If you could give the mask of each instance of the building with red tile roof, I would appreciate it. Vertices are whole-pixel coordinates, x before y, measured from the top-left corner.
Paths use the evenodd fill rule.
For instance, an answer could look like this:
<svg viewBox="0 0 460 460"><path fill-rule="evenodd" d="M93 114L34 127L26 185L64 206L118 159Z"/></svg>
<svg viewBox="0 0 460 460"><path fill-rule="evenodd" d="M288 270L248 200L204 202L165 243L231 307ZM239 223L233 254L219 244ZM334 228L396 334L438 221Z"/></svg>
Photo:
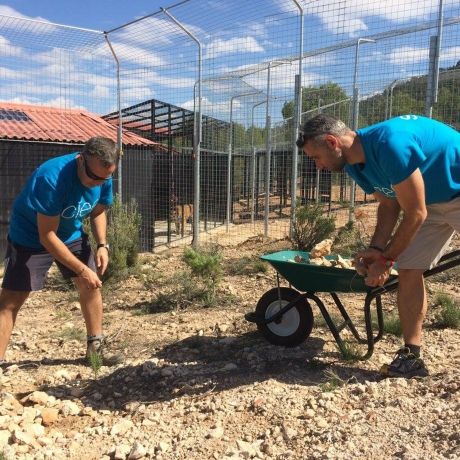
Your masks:
<svg viewBox="0 0 460 460"><path fill-rule="evenodd" d="M94 136L101 136L110 138L116 141L117 137L117 127L91 112L81 109L66 109L44 106L6 102L0 102L0 139L81 144ZM123 145L128 146L154 146L159 144L128 131L124 130L123 135Z"/></svg>

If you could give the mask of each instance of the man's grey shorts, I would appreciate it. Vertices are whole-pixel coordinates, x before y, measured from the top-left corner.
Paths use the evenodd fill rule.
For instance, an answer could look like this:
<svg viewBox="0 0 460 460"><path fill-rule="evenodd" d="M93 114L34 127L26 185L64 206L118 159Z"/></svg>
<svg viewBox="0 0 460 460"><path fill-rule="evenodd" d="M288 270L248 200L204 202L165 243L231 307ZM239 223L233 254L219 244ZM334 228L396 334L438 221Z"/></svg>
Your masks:
<svg viewBox="0 0 460 460"><path fill-rule="evenodd" d="M42 289L48 271L54 260L64 278L69 279L78 275L53 258L47 251L29 248L19 245L8 240L8 244L5 259L5 271L2 286L3 288L15 291L36 291ZM70 252L94 271L96 271L94 259L87 235L79 239L74 241L66 245Z"/></svg>
<svg viewBox="0 0 460 460"><path fill-rule="evenodd" d="M448 202L433 204L427 206L428 215L425 221L406 250L397 258L398 268L405 269L420 269L425 270L433 267L439 260L449 247L450 241L454 233L460 231L460 198L456 198Z"/></svg>

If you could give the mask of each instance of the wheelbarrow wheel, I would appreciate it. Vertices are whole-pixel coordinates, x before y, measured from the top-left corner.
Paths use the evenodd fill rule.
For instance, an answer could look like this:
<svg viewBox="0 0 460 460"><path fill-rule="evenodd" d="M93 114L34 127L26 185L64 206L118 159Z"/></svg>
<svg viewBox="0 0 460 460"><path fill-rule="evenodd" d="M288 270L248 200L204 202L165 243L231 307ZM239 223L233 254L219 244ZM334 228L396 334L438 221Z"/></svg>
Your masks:
<svg viewBox="0 0 460 460"><path fill-rule="evenodd" d="M261 323L257 323L257 328L271 344L293 347L298 345L305 341L309 336L312 330L313 324L313 313L310 305L306 299L301 299L279 319L266 324ZM299 292L291 288L281 287L278 294L278 288L274 288L266 292L260 299L257 304L255 312L258 317L269 318L289 303L299 297ZM280 300L278 295L280 293Z"/></svg>

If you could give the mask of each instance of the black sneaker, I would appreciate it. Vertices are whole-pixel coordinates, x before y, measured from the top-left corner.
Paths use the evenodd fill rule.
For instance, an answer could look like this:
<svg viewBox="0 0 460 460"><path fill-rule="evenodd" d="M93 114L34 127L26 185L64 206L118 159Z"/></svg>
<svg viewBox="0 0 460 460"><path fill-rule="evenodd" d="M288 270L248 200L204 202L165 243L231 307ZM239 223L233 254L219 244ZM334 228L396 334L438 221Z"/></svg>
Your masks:
<svg viewBox="0 0 460 460"><path fill-rule="evenodd" d="M104 366L114 366L123 362L123 356L120 354L107 354L104 349L105 347L105 340L102 336L97 338L88 340L87 345L86 358L89 365L93 367Z"/></svg>
<svg viewBox="0 0 460 460"><path fill-rule="evenodd" d="M429 375L429 372L421 358L414 355L408 347L404 347L397 351L393 360L390 364L385 364L381 367L380 372L384 377L401 377L405 378L420 377L425 377Z"/></svg>

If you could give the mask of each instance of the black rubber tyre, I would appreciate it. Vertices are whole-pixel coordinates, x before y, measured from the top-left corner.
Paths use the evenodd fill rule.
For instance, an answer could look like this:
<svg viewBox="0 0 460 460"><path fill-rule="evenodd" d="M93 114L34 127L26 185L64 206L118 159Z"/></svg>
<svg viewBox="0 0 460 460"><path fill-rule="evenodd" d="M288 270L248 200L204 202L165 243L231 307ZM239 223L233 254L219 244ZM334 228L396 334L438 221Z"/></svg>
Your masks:
<svg viewBox="0 0 460 460"><path fill-rule="evenodd" d="M310 305L306 299L302 299L278 320L267 324L258 323L257 328L271 344L289 347L293 347L298 345L305 341L311 333L313 325L313 313ZM278 288L274 288L266 292L259 300L255 311L257 316L267 318L271 316L283 307L294 300L300 295L299 292L291 288L281 287L280 290L281 303L278 299Z"/></svg>

